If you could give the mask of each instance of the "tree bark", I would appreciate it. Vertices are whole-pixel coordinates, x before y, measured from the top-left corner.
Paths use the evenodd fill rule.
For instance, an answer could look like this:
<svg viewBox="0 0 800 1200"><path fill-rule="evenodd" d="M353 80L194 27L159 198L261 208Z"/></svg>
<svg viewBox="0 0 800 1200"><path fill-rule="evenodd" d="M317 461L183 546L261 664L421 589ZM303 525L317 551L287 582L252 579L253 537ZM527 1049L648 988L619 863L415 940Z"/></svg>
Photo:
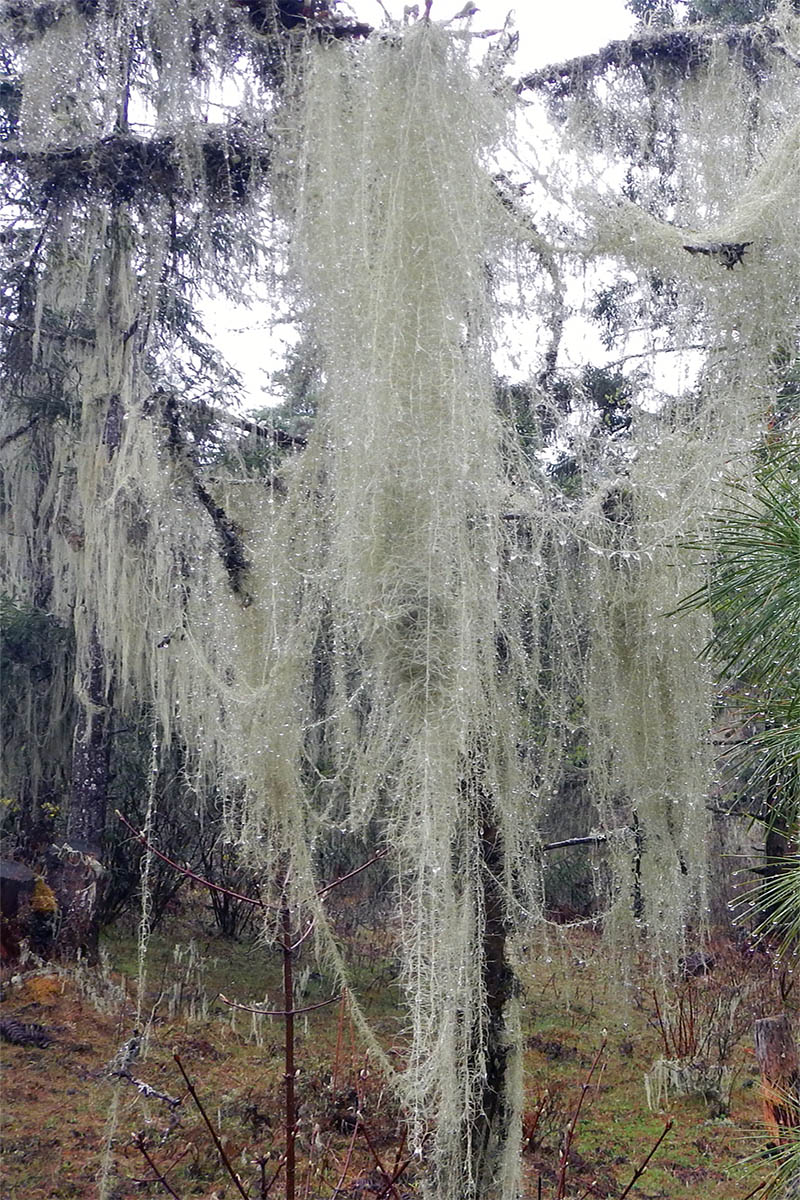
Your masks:
<svg viewBox="0 0 800 1200"><path fill-rule="evenodd" d="M786 1014L756 1020L754 1028L754 1039L756 1059L761 1072L764 1119L772 1140L777 1146L787 1140L788 1131L795 1129L800 1125L800 1067L798 1061L798 1053L789 1018Z"/></svg>
<svg viewBox="0 0 800 1200"><path fill-rule="evenodd" d="M502 1168L502 1159L510 1137L514 1136L513 1124L515 1107L513 1092L513 1072L514 1056L518 1051L510 1021L510 1006L515 994L515 975L508 956L508 919L502 885L503 873L503 839L493 809L492 798L482 791L480 805L483 907L484 911L483 958L484 985L488 1012L484 1052L486 1068L481 1100L472 1131L472 1163L477 1195L484 1198L495 1195Z"/></svg>
<svg viewBox="0 0 800 1200"><path fill-rule="evenodd" d="M105 658L94 627L90 636L88 663L77 682L78 713L73 743L71 792L68 806L65 843L58 849L58 862L54 875L54 886L62 911L59 950L70 957L80 952L91 960L96 959L98 947L97 905L102 863L107 810L110 748L109 729L111 710L108 700Z"/></svg>

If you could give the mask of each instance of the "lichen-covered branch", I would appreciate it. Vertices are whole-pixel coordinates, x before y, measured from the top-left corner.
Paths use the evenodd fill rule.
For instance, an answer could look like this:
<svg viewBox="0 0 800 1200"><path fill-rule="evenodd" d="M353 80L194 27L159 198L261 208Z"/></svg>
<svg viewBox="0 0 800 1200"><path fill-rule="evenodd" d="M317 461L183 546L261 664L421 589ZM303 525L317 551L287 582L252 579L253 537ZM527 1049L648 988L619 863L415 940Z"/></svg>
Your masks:
<svg viewBox="0 0 800 1200"><path fill-rule="evenodd" d="M179 147L172 136L146 138L124 131L85 144L42 150L28 150L12 142L0 148L0 163L22 168L33 183L44 189L48 195L96 195L114 203L128 202L158 195L174 199L187 194L188 188ZM252 139L241 125L204 126L198 133L204 180L211 198L243 201L249 193L251 180L268 169L270 158L269 148L259 139Z"/></svg>
<svg viewBox="0 0 800 1200"><path fill-rule="evenodd" d="M362 22L333 20L330 8L319 0L232 0L236 7L244 10L251 25L257 32L279 34L289 31L310 31L324 39L341 40L364 39L374 31L371 26Z"/></svg>
<svg viewBox="0 0 800 1200"><path fill-rule="evenodd" d="M222 507L214 499L200 478L191 451L181 428L179 406L175 395L162 393L164 421L168 432L168 446L174 461L180 464L189 476L194 494L209 516L214 526L218 541L218 552L226 571L231 589L244 601L248 599L244 589L244 577L249 568L250 564L236 526Z"/></svg>
<svg viewBox="0 0 800 1200"><path fill-rule="evenodd" d="M597 52L547 66L522 77L514 87L518 94L528 90L545 92L553 96L562 96L577 91L590 81L610 71L659 65L681 77L708 61L713 48L721 43L731 50L741 50L755 67L762 63L766 46L773 46L780 52L786 52L773 28L759 24L725 27L716 31L704 25L642 33L629 39L611 42Z"/></svg>

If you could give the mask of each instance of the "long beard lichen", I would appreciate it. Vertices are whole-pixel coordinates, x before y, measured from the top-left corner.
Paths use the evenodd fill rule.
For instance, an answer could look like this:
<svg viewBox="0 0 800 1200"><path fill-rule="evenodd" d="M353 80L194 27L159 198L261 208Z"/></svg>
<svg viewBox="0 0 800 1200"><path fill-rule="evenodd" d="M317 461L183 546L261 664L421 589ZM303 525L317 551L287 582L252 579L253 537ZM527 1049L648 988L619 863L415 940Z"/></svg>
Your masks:
<svg viewBox="0 0 800 1200"><path fill-rule="evenodd" d="M289 635L273 652L272 673L296 672L295 697L308 706L306 724L323 722L329 778L311 797L310 828L331 794L338 793L340 819L353 830L377 818L395 860L411 1043L409 1068L402 1078L416 1148L432 1136L436 1196L460 1198L492 1191L510 1199L518 1190L518 1159L478 1144L490 1082L503 1131L500 1150L516 1142L520 1118L514 1076L513 1000L506 961L487 962L487 928L500 940L517 920L522 896L532 894L531 817L517 763L513 664L502 668L497 654L507 542L500 506L509 489L490 370L490 317L485 263L499 237L500 217L487 177L486 158L502 130L503 115L494 98L477 85L454 41L434 27L419 26L396 45L376 39L357 55L337 46L310 51L302 96L301 168L292 200L298 211L294 254L325 379L316 428L282 515L306 551L297 590L286 599L307 644ZM310 695L311 653L324 626L330 677L324 695ZM268 759L276 771L287 746L286 716L276 712L282 724L261 727ZM256 847L260 825L251 806L245 834ZM287 792L273 779L264 799ZM502 990L501 1012L489 1012Z"/></svg>

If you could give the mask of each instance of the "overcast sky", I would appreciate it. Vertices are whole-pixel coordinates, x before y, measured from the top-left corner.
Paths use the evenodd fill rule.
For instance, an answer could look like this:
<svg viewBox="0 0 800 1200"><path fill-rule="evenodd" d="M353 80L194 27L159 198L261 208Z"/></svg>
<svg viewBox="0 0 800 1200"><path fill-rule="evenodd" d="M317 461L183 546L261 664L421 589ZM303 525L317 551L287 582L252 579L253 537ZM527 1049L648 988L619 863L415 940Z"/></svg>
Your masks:
<svg viewBox="0 0 800 1200"><path fill-rule="evenodd" d="M520 46L517 62L521 72L595 50L612 40L627 37L633 28L634 17L626 10L624 0L519 0L515 5L503 0L475 0L478 10L471 22L472 29L502 28L509 12L520 35ZM362 20L380 23L382 7L377 0L348 0ZM455 15L462 7L461 0L432 0L431 19L446 20ZM396 17L401 18L407 0L384 0L383 7ZM412 0L420 9L424 9L424 0Z"/></svg>
<svg viewBox="0 0 800 1200"><path fill-rule="evenodd" d="M479 9L470 20L470 28L475 32L503 28L509 13L520 38L514 69L519 76L544 65L594 51L610 41L630 36L635 21L622 0L519 0L515 6L504 0L474 0ZM206 317L222 350L241 373L246 391L245 407L254 408L278 402L283 397L269 378L280 365L286 345L286 328L271 326L258 308L236 309L211 303ZM349 0L340 4L339 9L345 15L349 9L360 19L376 25L383 23L382 9L398 20L402 18L406 0ZM449 20L462 9L463 0L432 0L431 19L441 21ZM410 0L423 10L425 0Z"/></svg>

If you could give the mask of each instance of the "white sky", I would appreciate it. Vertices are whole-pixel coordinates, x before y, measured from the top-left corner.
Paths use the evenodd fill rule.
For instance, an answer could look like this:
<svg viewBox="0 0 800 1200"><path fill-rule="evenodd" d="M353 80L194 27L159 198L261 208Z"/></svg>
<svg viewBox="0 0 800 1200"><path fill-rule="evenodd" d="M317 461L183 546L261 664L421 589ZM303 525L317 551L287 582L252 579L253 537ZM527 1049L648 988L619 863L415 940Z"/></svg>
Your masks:
<svg viewBox="0 0 800 1200"><path fill-rule="evenodd" d="M479 10L471 20L471 28L477 31L492 28L501 29L509 13L521 37L517 63L521 74L545 65L596 50L610 41L627 37L633 29L634 17L625 8L624 0L519 0L515 5L503 0L475 0ZM379 23L382 14L378 0L348 0L362 20ZM434 0L431 10L432 20L448 20L462 8L460 0ZM384 6L394 17L401 18L407 0L384 0ZM423 10L425 0L411 0Z"/></svg>
<svg viewBox="0 0 800 1200"><path fill-rule="evenodd" d="M508 17L520 34L515 69L520 76L539 67L594 51L611 41L629 36L633 29L634 19L622 0L518 0L517 5L509 5L506 0L475 0L479 11L470 19L469 28L476 32L503 28ZM218 345L242 376L246 390L245 407L251 409L277 403L283 398L270 383L271 374L280 367L286 348L286 329L270 327L270 322L257 308L222 309L213 303L206 312L206 319ZM379 26L384 18L382 8L398 20L402 20L405 0L342 0L338 9L344 14L349 9L360 19ZM462 9L462 0L434 0L431 10L432 20L447 21ZM412 0L423 10L425 0ZM458 21L455 26L467 27L466 21Z"/></svg>

